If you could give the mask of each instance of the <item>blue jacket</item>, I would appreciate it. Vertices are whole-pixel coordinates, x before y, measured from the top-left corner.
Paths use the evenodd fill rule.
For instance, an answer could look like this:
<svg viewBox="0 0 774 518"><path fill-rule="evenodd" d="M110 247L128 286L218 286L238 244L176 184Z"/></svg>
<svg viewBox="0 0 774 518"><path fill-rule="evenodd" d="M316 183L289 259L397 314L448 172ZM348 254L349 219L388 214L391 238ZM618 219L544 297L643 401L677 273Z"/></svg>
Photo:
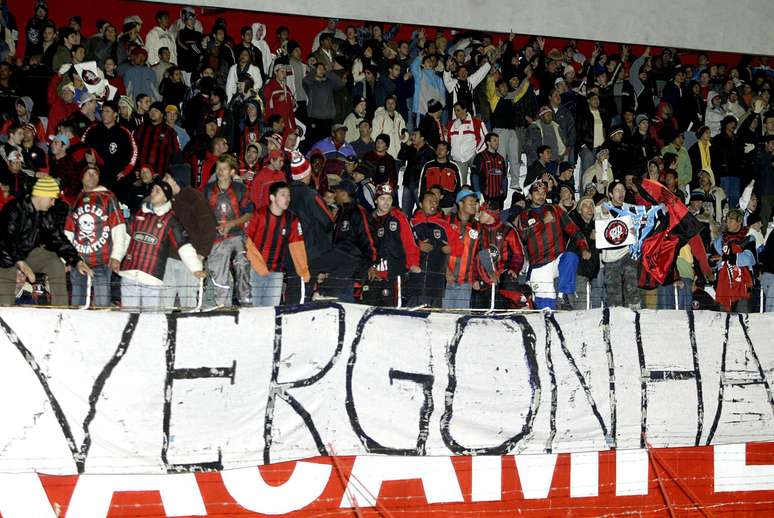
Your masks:
<svg viewBox="0 0 774 518"><path fill-rule="evenodd" d="M414 79L414 94L412 108L412 112L424 115L427 111L427 102L433 98L445 106L446 92L442 77L432 70L422 68L422 56L418 55L411 64L411 73Z"/></svg>

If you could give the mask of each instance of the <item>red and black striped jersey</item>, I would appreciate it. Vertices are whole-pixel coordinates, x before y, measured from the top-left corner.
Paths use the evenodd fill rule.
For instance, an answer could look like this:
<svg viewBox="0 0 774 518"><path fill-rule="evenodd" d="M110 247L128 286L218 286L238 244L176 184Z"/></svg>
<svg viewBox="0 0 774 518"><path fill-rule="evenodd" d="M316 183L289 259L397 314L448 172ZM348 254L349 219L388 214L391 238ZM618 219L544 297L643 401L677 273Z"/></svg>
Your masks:
<svg viewBox="0 0 774 518"><path fill-rule="evenodd" d="M145 123L136 130L134 137L137 144L138 152L137 168L147 165L151 167L156 174L162 176L166 173L173 158L174 154L180 151L179 143L176 131L165 123L155 125L151 123Z"/></svg>
<svg viewBox="0 0 774 518"><path fill-rule="evenodd" d="M303 233L299 219L289 211L284 211L282 215L276 216L266 207L262 207L254 213L247 230L247 235L255 245L264 260L269 271L276 272L283 271L290 243L303 242Z"/></svg>
<svg viewBox="0 0 774 518"><path fill-rule="evenodd" d="M239 218L246 214L252 213L254 208L244 184L237 182L232 182L226 190L222 190L217 182L213 182L206 185L204 192L204 196L213 212L217 223L219 224ZM233 226L229 231L227 236L218 235L215 242L219 242L226 238L244 234L244 229L240 226Z"/></svg>
<svg viewBox="0 0 774 518"><path fill-rule="evenodd" d="M91 267L105 266L109 263L113 243L111 231L114 227L125 224L123 213L115 196L112 192L105 189L99 191L83 192L76 198L65 223L65 231L74 235L71 239L74 246L85 262Z"/></svg>
<svg viewBox="0 0 774 518"><path fill-rule="evenodd" d="M449 216L449 222L452 230L458 234L461 242L461 252L459 256L450 256L448 264L449 271L453 274L455 282L459 284L471 284L478 280L477 261L477 257L481 247L481 227L480 223L472 219L466 222L462 221L455 213Z"/></svg>
<svg viewBox="0 0 774 518"><path fill-rule="evenodd" d="M581 252L588 249L588 245L581 230L569 217L566 212L555 205L545 204L539 207L529 207L520 213L518 223L519 237L525 249L531 267L538 267L551 262L566 250L567 243L570 239L574 239L577 246ZM553 220L549 222L544 222L544 218L548 212L553 215Z"/></svg>
<svg viewBox="0 0 774 518"><path fill-rule="evenodd" d="M524 262L524 255L522 246L515 229L509 225L503 224L498 222L492 225L481 225L482 245L482 249L487 248L491 254L496 254L496 270L494 273L497 277L508 269L518 274L521 270ZM485 271L479 265L479 273ZM491 279L484 279L489 284L491 284Z"/></svg>
<svg viewBox="0 0 774 518"><path fill-rule="evenodd" d="M189 243L188 237L183 227L171 211L171 206L162 214L157 214L147 204L132 217L129 234L130 240L128 249L122 264L122 271L138 270L158 279L163 279L167 260L171 249L176 248L178 249Z"/></svg>
<svg viewBox="0 0 774 518"><path fill-rule="evenodd" d="M487 199L494 198L503 198L506 196L508 187L508 164L505 158L497 152L492 153L488 149L477 154L470 169L470 175L472 184L475 190L482 192Z"/></svg>

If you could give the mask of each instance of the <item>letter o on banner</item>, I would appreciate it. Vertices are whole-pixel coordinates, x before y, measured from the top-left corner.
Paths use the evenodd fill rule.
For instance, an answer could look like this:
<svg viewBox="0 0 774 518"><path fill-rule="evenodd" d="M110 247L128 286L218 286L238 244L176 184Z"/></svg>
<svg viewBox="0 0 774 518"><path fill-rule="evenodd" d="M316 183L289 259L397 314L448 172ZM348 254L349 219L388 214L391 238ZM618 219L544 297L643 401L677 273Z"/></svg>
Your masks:
<svg viewBox="0 0 774 518"><path fill-rule="evenodd" d="M540 402L540 382L535 347L536 340L534 330L524 317L518 316L488 317L465 316L458 320L455 334L448 351L448 383L445 396L445 409L440 422L442 438L447 447L456 454L467 455L503 455L512 450L517 443L530 433ZM467 447L452 436L451 425L455 409L458 414L463 414L466 422L475 421L479 424L476 437L466 439L476 443ZM495 430L503 430L507 424L523 421L521 429L495 446L482 446L487 439L485 432ZM461 394L456 391L458 386L473 387L471 394ZM471 413L485 410L490 419L481 419ZM476 362L467 361L464 355L476 355ZM513 410L521 408L521 413L514 419ZM491 388L498 389L495 394L488 392ZM466 331L472 327L471 332L466 340ZM459 359L459 365L465 365L465 369L457 369ZM476 372L469 372L468 368L474 368ZM523 396L529 392L529 399Z"/></svg>

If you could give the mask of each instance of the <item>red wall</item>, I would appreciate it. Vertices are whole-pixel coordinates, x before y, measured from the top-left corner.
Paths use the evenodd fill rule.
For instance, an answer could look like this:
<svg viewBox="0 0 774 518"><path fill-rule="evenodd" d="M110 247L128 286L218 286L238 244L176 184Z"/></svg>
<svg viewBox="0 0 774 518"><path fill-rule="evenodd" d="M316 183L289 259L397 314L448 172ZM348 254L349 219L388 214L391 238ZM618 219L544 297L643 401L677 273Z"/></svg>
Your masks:
<svg viewBox="0 0 774 518"><path fill-rule="evenodd" d="M157 10L163 8L169 11L173 19L179 18L180 5L126 0L48 0L50 15L60 26L66 24L70 16L80 15L83 21L82 32L87 36L96 32L95 22L99 19L107 19L120 29L123 18L132 15L138 15L144 20L143 34L155 25L154 17ZM290 28L292 38L300 43L305 53L309 52L312 41L317 32L323 28L325 22L318 17L311 17L210 8L197 8L197 13L207 31L218 16L226 19L230 36L238 38L240 27L258 20L268 26L268 43L273 44L275 27L284 25ZM28 19L33 13L34 0L7 0L9 5L19 24L22 33ZM713 63L725 63L732 67L738 62L740 55L712 52L709 57ZM546 52L552 48L561 48L567 40L556 38L548 38L546 44ZM579 41L580 50L590 56L593 46L593 42ZM410 38L414 26L403 26L399 34L399 38ZM695 63L696 53L690 52L680 56L684 63ZM519 36L516 45L524 45L527 40L527 36ZM605 45L608 52L618 52L617 45ZM634 46L633 51L636 56L643 50L641 46ZM348 24L349 20L342 20L340 24L342 28ZM449 29L446 38L450 38Z"/></svg>

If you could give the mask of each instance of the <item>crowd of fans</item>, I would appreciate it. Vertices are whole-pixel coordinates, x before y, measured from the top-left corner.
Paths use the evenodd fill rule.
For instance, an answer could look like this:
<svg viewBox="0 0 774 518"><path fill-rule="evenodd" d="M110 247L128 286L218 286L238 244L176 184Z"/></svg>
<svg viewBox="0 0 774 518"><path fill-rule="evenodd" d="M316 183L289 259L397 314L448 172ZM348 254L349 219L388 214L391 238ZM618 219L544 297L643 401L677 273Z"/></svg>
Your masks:
<svg viewBox="0 0 774 518"><path fill-rule="evenodd" d="M636 57L627 45L607 54L599 43L587 57L570 41L565 48L546 48L543 37L531 37L526 44L478 32L414 31L410 39L397 40L398 27L375 23L341 26L335 18L325 22L310 48L302 48L285 26L270 30L259 22L231 28L220 18L206 31L193 8L158 12L152 22L131 15L117 25L103 20L89 36L76 15L64 26L49 18L47 4L39 0L23 28L5 6L0 12L0 208L0 305L20 302L83 305L93 290L93 305L144 309L273 305L298 302L302 296L371 304L466 308L585 308L598 305L669 308L710 308L739 311L774 310L774 240L767 232L774 205L774 110L770 98L774 75L766 57L742 56L738 63L714 63L702 52L694 65L683 64L675 49L645 50ZM634 234L634 241L616 241L622 232ZM24 39L23 56L17 54L17 36Z"/></svg>

